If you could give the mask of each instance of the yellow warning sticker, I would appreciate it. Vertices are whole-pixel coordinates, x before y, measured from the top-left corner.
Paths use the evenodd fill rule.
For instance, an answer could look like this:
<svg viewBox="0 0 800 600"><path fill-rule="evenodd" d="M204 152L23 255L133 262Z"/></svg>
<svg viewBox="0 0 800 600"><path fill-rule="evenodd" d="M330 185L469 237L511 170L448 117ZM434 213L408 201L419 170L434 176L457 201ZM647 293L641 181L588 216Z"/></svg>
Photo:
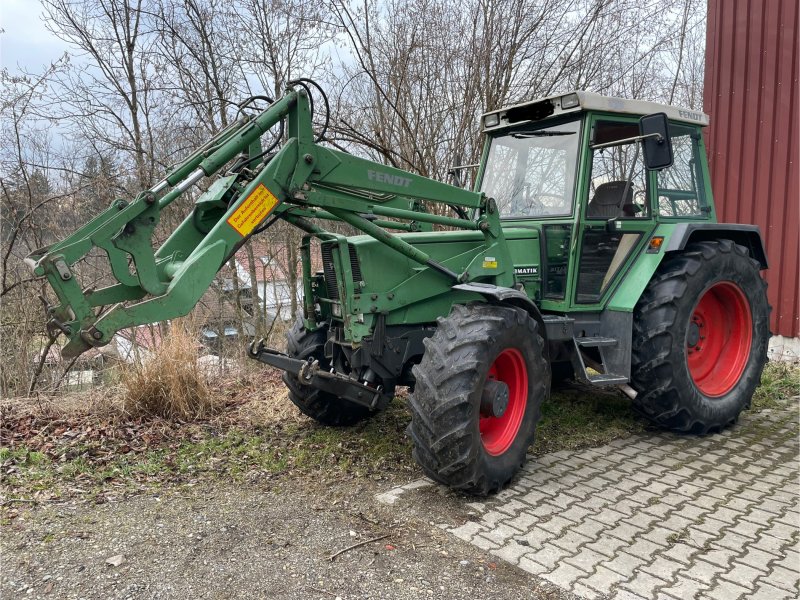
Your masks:
<svg viewBox="0 0 800 600"><path fill-rule="evenodd" d="M251 233L269 214L279 202L276 196L269 191L263 184L260 184L242 203L227 220L228 224L242 236L245 237Z"/></svg>
<svg viewBox="0 0 800 600"><path fill-rule="evenodd" d="M496 258L491 256L485 256L482 264L482 268L487 269L498 269L498 263Z"/></svg>

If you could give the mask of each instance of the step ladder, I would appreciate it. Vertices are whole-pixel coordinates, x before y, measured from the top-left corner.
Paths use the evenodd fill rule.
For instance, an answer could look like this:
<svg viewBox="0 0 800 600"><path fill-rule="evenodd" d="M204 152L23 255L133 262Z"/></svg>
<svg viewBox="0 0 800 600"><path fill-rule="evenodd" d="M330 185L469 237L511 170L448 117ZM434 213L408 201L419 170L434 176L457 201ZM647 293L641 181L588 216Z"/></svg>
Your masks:
<svg viewBox="0 0 800 600"><path fill-rule="evenodd" d="M625 376L606 372L603 348L616 346L618 342L617 338L594 336L590 337L573 337L575 348L572 361L575 376L585 382L600 386L612 386L626 384L629 379ZM587 355L583 350L587 348L599 348L601 359L600 364ZM590 373L587 369L592 369L596 373Z"/></svg>

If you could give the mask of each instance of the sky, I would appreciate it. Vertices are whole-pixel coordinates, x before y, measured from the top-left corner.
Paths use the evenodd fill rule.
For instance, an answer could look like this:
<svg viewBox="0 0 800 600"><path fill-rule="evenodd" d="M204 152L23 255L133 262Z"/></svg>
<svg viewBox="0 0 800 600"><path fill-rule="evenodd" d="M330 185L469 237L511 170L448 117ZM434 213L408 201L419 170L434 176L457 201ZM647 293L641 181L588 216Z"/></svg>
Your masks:
<svg viewBox="0 0 800 600"><path fill-rule="evenodd" d="M21 69L40 73L43 68L59 58L68 48L67 44L47 30L42 19L43 10L39 0L0 0L0 28L3 32L0 36L0 65L15 74Z"/></svg>

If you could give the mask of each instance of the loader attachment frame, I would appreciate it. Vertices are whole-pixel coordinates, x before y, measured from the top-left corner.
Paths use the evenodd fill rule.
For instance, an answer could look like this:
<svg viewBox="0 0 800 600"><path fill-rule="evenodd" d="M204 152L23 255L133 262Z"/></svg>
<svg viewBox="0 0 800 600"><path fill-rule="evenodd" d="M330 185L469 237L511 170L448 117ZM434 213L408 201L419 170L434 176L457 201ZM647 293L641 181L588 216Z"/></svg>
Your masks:
<svg viewBox="0 0 800 600"><path fill-rule="evenodd" d="M181 317L196 305L220 269L249 237L260 232L273 219L282 219L323 240L339 238L319 224L325 221L343 221L406 257L448 279L452 285L478 280L507 288L514 284L513 269L494 200L485 196L320 145L313 135L311 107L306 89L289 89L284 96L255 116L242 116L175 167L157 184L130 200L116 199L108 209L62 241L34 252L25 259L35 275L46 277L59 302L47 308L51 335L62 332L69 338L61 353L67 358L108 343L119 329ZM485 250L462 272L456 273L388 230L427 231L435 225L483 232ZM205 178L217 177L196 200L192 211L160 247L154 248L153 235L163 210ZM83 287L73 266L96 248L105 252L114 283L98 289ZM277 152L264 156L260 139L279 123L287 137ZM465 208L474 218L455 218L425 211L428 204ZM498 258L488 263L481 258L485 253Z"/></svg>

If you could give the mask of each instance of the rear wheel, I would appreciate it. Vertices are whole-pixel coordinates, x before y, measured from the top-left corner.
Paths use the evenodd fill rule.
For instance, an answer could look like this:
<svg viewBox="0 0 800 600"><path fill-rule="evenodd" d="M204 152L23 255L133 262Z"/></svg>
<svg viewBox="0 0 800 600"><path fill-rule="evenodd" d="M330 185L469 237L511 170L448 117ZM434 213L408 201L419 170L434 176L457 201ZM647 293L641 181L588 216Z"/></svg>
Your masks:
<svg viewBox="0 0 800 600"><path fill-rule="evenodd" d="M410 427L414 458L431 478L450 487L479 495L495 492L508 483L525 462L527 450L533 442L541 405L549 392L550 370L544 355L544 344L536 323L523 309L480 304L466 306L456 305L448 317L439 320L435 334L424 341L426 349L420 364L414 367L416 386L410 401L412 420Z"/></svg>
<svg viewBox="0 0 800 600"><path fill-rule="evenodd" d="M769 333L769 307L766 296L766 284L760 276L758 263L749 257L746 249L728 240L693 243L683 253L665 260L643 294L635 310L631 385L638 393L633 405L637 410L659 425L679 431L701 433L718 430L735 421L742 410L748 407L765 363Z"/></svg>
<svg viewBox="0 0 800 600"><path fill-rule="evenodd" d="M289 399L306 415L323 424L333 426L346 426L356 424L375 413L367 408L306 385L301 384L298 378L284 371L283 380L289 391ZM305 330L302 319L299 316L287 334L287 355L306 361L310 356L319 361L321 367L327 370L331 367L323 352L326 340L326 332L323 328L312 332Z"/></svg>

